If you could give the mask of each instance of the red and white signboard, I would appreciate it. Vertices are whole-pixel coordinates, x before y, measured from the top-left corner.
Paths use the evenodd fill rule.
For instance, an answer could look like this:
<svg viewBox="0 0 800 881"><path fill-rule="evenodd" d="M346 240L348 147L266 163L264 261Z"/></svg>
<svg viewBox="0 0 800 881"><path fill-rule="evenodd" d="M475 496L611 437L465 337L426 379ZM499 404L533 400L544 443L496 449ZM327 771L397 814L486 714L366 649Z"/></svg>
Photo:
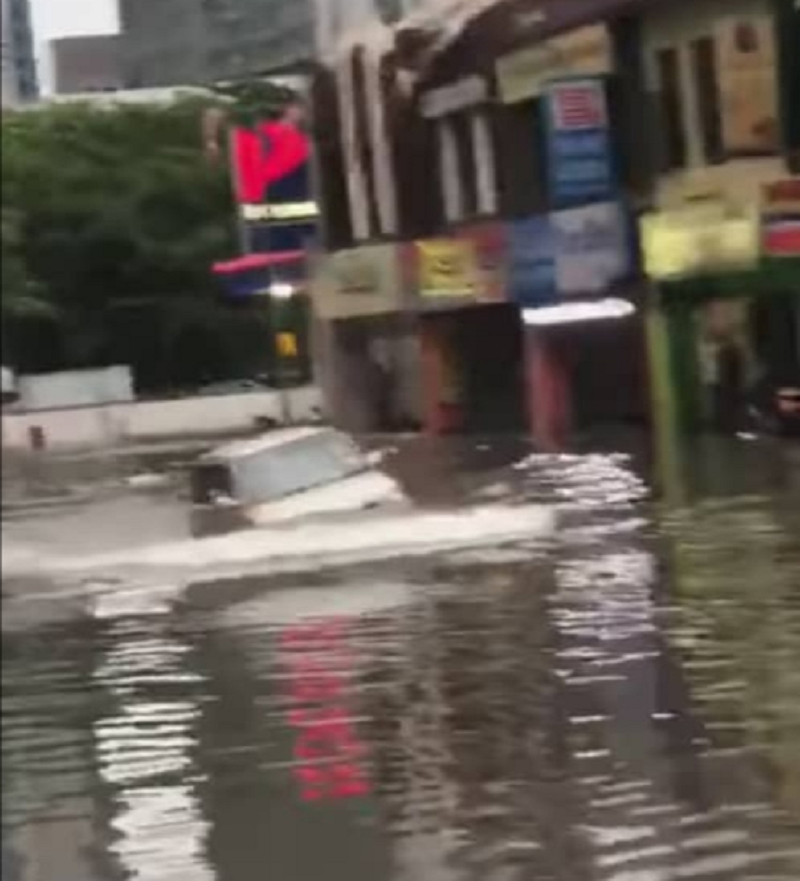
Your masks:
<svg viewBox="0 0 800 881"><path fill-rule="evenodd" d="M558 132L577 131L588 129L601 129L608 125L605 95L601 81L583 80L572 83L565 82L552 85L550 91L551 109L554 130Z"/></svg>
<svg viewBox="0 0 800 881"><path fill-rule="evenodd" d="M765 187L763 195L762 228L762 247L765 255L771 257L800 257L800 178L793 178L776 182Z"/></svg>

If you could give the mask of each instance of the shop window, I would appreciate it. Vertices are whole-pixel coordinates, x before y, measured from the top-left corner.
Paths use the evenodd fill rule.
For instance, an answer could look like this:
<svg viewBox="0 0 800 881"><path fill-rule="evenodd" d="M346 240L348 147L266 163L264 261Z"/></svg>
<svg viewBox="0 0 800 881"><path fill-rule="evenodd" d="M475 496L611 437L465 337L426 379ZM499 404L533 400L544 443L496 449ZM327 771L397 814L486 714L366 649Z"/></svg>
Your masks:
<svg viewBox="0 0 800 881"><path fill-rule="evenodd" d="M684 127L679 57L676 48L668 48L657 51L656 56L658 75L663 145L662 172L682 168L686 165L687 155L686 135Z"/></svg>
<svg viewBox="0 0 800 881"><path fill-rule="evenodd" d="M431 194L441 194L443 190L439 121L425 120L418 115L410 104L397 101L390 108L388 113L392 128L393 165L396 174L400 232L404 238L423 238L433 235L440 230L445 220L443 198L431 198Z"/></svg>
<svg viewBox="0 0 800 881"><path fill-rule="evenodd" d="M457 222L477 215L493 213L497 210L497 187L495 173L494 145L488 117L483 111L469 111L444 117L437 121L441 190L445 219L449 222Z"/></svg>
<svg viewBox="0 0 800 881"><path fill-rule="evenodd" d="M366 73L363 49L359 48L353 52L352 59L353 103L355 147L354 154L364 180L365 187L368 239L380 230L376 185L374 175L373 150L367 105Z"/></svg>
<svg viewBox="0 0 800 881"><path fill-rule="evenodd" d="M472 134L475 162L475 174L477 209L479 214L494 214L497 210L497 184L495 170L496 166L493 135L488 115L484 112L476 112L471 116Z"/></svg>
<svg viewBox="0 0 800 881"><path fill-rule="evenodd" d="M712 38L702 38L693 41L691 45L692 70L697 99L698 130L700 134L705 161L709 164L717 164L723 161L723 151L720 106L720 98L714 42Z"/></svg>
<svg viewBox="0 0 800 881"><path fill-rule="evenodd" d="M345 178L345 159L341 137L341 124L335 79L329 72L320 72L314 80L312 91L314 137L318 175L319 194L324 213L323 226L326 247L331 250L347 247L353 241L348 193Z"/></svg>
<svg viewBox="0 0 800 881"><path fill-rule="evenodd" d="M541 102L536 100L507 105L497 105L493 110L493 121L496 132L496 166L498 196L501 213L510 216L525 216L546 210L545 182L545 167L543 156L544 135Z"/></svg>
<svg viewBox="0 0 800 881"><path fill-rule="evenodd" d="M641 50L642 38L641 23L637 17L619 19L613 29L614 53L617 60L616 73L606 79L607 100L611 125L611 136L618 162L617 167L622 187L644 198L649 195L658 172L659 134L656 95L647 89Z"/></svg>
<svg viewBox="0 0 800 881"><path fill-rule="evenodd" d="M478 209L477 194L477 171L470 114L463 113L454 115L452 122L454 137L460 195L459 201L461 210L456 220L475 215Z"/></svg>
<svg viewBox="0 0 800 881"><path fill-rule="evenodd" d="M447 222L454 222L462 218L464 212L458 164L459 160L453 121L445 117L437 123L439 149L441 192L444 209L444 215Z"/></svg>

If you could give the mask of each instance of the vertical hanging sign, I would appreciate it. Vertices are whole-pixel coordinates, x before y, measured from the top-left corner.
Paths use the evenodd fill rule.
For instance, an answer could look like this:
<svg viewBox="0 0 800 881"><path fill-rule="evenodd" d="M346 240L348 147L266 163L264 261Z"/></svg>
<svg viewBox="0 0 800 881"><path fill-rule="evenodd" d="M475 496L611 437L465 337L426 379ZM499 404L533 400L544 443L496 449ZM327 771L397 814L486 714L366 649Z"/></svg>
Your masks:
<svg viewBox="0 0 800 881"><path fill-rule="evenodd" d="M547 87L544 97L544 107L546 118L548 178L551 203L557 208L570 207L594 201L603 201L611 199L616 188L614 176L608 114L604 82L598 78L564 80L553 83Z"/></svg>
<svg viewBox="0 0 800 881"><path fill-rule="evenodd" d="M243 229L243 248L248 253L269 253L302 250L317 229L318 207L311 195L310 176L310 147L308 135L289 121L268 121L251 128L235 128L231 136L231 157L240 222Z"/></svg>

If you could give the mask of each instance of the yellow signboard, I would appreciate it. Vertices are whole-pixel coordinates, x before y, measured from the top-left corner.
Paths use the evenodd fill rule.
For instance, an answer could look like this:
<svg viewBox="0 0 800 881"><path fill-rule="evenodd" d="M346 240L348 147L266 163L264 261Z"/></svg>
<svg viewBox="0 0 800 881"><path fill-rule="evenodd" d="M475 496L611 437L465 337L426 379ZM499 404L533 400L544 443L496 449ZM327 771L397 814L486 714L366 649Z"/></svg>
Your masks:
<svg viewBox="0 0 800 881"><path fill-rule="evenodd" d="M548 83L554 80L576 76L601 76L612 72L614 66L612 45L607 28L603 25L591 25L549 40L541 44L514 52L501 58L497 63L497 78L501 101L506 104L515 103L537 97Z"/></svg>
<svg viewBox="0 0 800 881"><path fill-rule="evenodd" d="M471 242L457 239L438 239L417 242L418 259L419 289L421 296L429 298L445 297L476 298L480 292L480 272L474 247Z"/></svg>
<svg viewBox="0 0 800 881"><path fill-rule="evenodd" d="M297 335L292 332L280 332L276 334L276 346L279 355L284 358L296 358L298 354Z"/></svg>
<svg viewBox="0 0 800 881"><path fill-rule="evenodd" d="M643 216L641 221L642 245L646 273L652 278L658 280L674 279L701 273L746 268L755 264L759 257L759 227L756 212L733 214L723 205L718 203Z"/></svg>

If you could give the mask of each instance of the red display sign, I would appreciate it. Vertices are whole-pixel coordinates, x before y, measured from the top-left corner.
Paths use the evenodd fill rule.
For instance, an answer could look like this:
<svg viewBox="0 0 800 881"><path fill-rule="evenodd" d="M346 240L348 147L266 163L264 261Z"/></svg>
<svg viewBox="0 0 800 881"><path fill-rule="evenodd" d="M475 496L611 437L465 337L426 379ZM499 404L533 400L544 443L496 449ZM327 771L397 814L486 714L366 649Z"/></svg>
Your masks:
<svg viewBox="0 0 800 881"><path fill-rule="evenodd" d="M234 129L232 151L235 174L237 199L240 204L259 204L268 200L270 187L298 171L309 161L310 149L308 137L300 130L290 123L279 121L260 123L255 129ZM301 198L307 198L307 193L297 195Z"/></svg>
<svg viewBox="0 0 800 881"><path fill-rule="evenodd" d="M766 255L774 257L800 257L800 217L794 219L765 221L763 232L763 248Z"/></svg>
<svg viewBox="0 0 800 881"><path fill-rule="evenodd" d="M764 188L762 224L762 245L764 253L771 257L800 257L800 178L790 178L773 183Z"/></svg>

